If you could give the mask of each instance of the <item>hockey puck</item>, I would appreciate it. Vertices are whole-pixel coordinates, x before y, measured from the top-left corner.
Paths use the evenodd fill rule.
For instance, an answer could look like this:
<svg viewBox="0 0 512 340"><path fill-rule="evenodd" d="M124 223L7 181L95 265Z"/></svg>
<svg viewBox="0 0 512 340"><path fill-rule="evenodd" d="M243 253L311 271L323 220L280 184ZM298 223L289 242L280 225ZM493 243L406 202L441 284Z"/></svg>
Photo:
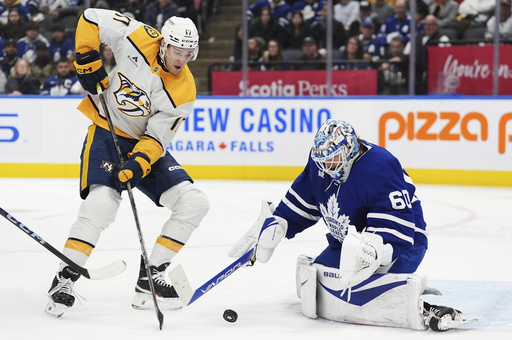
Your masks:
<svg viewBox="0 0 512 340"><path fill-rule="evenodd" d="M230 309L226 309L223 314L223 317L227 322L232 323L236 322L238 317L238 314L234 311Z"/></svg>

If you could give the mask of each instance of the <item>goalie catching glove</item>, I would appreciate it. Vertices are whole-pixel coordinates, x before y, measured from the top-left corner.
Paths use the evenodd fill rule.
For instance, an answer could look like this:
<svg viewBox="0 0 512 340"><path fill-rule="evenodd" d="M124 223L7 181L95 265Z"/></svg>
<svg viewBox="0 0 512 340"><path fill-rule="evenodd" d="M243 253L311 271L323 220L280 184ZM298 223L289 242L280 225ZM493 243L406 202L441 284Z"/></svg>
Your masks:
<svg viewBox="0 0 512 340"><path fill-rule="evenodd" d="M109 85L108 76L100 58L99 52L95 50L92 50L85 53L76 53L76 60L74 64L77 73L77 77L82 87L87 91L93 94L97 94L97 84L99 84L104 91Z"/></svg>
<svg viewBox="0 0 512 340"><path fill-rule="evenodd" d="M352 287L367 279L377 271L381 265L389 265L392 261L393 247L389 244L384 244L381 236L373 233L365 232L359 233L353 225L350 225L342 244L342 248L340 258L340 282L346 287Z"/></svg>
<svg viewBox="0 0 512 340"><path fill-rule="evenodd" d="M115 176L116 186L121 190L126 190L126 183L130 181L133 188L139 183L139 181L151 172L151 168L150 161L149 157L142 152L137 152L130 155L128 160Z"/></svg>
<svg viewBox="0 0 512 340"><path fill-rule="evenodd" d="M272 214L275 210L273 203L263 201L260 215L257 220L253 225L239 241L235 245L229 252L227 256L234 257L239 257L246 253L251 248L256 246L255 258L260 262L265 263L269 260L280 241L286 235L287 229L287 222L281 218Z"/></svg>

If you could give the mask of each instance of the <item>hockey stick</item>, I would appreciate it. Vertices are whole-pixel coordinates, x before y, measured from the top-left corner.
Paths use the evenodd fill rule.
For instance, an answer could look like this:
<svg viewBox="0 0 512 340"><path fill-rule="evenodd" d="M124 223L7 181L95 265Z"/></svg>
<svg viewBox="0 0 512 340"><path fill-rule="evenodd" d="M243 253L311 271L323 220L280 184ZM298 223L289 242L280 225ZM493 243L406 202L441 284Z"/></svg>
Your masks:
<svg viewBox="0 0 512 340"><path fill-rule="evenodd" d="M171 270L168 275L178 295L185 306L189 305L216 286L235 271L247 264L251 267L254 263L255 257L254 259L255 248L252 248L220 272L197 289L193 291L183 268L180 264Z"/></svg>
<svg viewBox="0 0 512 340"><path fill-rule="evenodd" d="M126 269L126 265L124 261L118 260L110 264L100 268L94 269L87 269L78 265L48 243L22 223L9 213L0 207L0 214L13 224L23 231L29 236L52 253L79 273L88 279L96 280L109 278L118 275Z"/></svg>
<svg viewBox="0 0 512 340"><path fill-rule="evenodd" d="M164 320L164 316L159 308L156 296L154 285L152 278L152 274L149 267L147 254L138 214L132 190L131 184L128 180L126 184L128 194L132 210L134 217L142 254L144 264L147 275L156 313L159 324L159 329L162 330ZM119 159L122 168L125 164L113 123L103 95L103 93L99 82L97 85L97 91L99 95L100 101L104 111L109 128Z"/></svg>

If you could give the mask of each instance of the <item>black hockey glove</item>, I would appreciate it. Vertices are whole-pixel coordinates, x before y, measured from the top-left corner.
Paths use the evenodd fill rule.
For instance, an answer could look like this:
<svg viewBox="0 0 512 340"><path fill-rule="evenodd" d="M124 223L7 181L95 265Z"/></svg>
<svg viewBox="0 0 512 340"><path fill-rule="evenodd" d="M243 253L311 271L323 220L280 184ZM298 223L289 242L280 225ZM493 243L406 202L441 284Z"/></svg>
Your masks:
<svg viewBox="0 0 512 340"><path fill-rule="evenodd" d="M126 183L130 182L132 187L135 187L140 181L143 178L151 172L150 158L141 152L136 152L130 156L128 160L125 164L115 176L116 186L121 190L126 190Z"/></svg>
<svg viewBox="0 0 512 340"><path fill-rule="evenodd" d="M89 92L93 94L97 94L97 90L96 85L99 83L103 91L109 86L109 81L98 51L92 50L85 53L79 53L75 54L76 60L74 63L77 73L77 77L82 87Z"/></svg>

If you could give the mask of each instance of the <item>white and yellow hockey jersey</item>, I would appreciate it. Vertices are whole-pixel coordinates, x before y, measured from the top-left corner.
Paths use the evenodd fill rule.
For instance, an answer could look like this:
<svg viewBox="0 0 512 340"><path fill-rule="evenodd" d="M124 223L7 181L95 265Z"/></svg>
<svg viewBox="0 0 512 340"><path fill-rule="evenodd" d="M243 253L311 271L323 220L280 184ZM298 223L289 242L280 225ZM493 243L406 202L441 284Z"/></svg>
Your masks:
<svg viewBox="0 0 512 340"><path fill-rule="evenodd" d="M117 65L109 75L109 87L103 92L117 135L139 140L133 151L146 153L153 165L165 152L167 146L172 141L180 125L192 112L196 96L195 82L189 69L186 65L178 75L174 75L164 70L158 62L159 46L162 37L156 29L114 11L95 9L87 9L79 19L76 34L76 49L79 54L92 50L98 50L101 43L107 44L113 51ZM97 96L89 94L77 108L97 125L108 130L108 124Z"/></svg>

